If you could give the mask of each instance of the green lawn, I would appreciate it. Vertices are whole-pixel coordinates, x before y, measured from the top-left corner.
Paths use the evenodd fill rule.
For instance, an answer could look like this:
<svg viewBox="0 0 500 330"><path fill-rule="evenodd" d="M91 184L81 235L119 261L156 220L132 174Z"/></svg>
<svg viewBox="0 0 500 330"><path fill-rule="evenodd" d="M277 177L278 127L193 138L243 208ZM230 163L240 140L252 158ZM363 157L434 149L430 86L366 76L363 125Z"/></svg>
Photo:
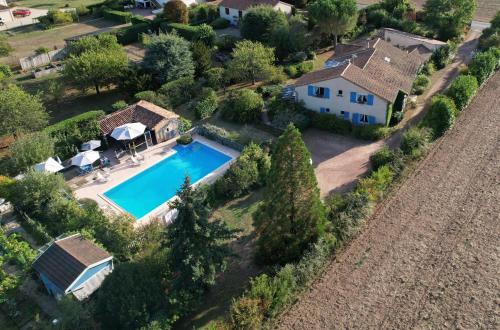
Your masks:
<svg viewBox="0 0 500 330"><path fill-rule="evenodd" d="M108 90L104 89L99 96L92 89L85 93L68 87L65 92L65 97L57 103L49 101L44 101L47 111L49 112L51 124L88 111L95 110L102 110L106 112L113 112L112 104L119 100L122 100L124 97L120 92L114 89ZM44 95L45 86L50 79L62 79L58 73L36 79L30 78L30 75L19 75L12 81L31 94L41 93L42 99Z"/></svg>
<svg viewBox="0 0 500 330"><path fill-rule="evenodd" d="M223 206L218 208L213 214L213 218L223 219L229 227L242 230L237 240L233 242L232 247L238 257L232 260L229 265L228 270L217 280L217 284L208 292L200 306L192 315L179 322L176 326L177 329L202 329L207 327L211 321L220 320L224 319L229 308L232 298L236 297L242 294L247 285L250 278L259 274L263 270L254 264L253 259L253 255L255 244L255 239L252 216L262 199L262 191L256 191L248 196L232 201Z"/></svg>
<svg viewBox="0 0 500 330"><path fill-rule="evenodd" d="M18 0L14 3L19 6L26 7L42 9L46 9L61 8L66 7L77 8L81 6L86 6L95 4L103 2L103 0Z"/></svg>

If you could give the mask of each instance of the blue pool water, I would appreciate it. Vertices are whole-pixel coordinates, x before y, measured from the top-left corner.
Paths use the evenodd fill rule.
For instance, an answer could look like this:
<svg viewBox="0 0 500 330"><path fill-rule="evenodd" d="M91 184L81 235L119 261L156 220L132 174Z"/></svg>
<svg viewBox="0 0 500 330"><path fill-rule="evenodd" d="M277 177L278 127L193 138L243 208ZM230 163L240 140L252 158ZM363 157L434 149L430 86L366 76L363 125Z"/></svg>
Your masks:
<svg viewBox="0 0 500 330"><path fill-rule="evenodd" d="M141 172L124 182L105 192L104 195L124 210L138 219L142 217L174 196L183 182L185 175L189 175L193 184L230 160L230 157L199 142L194 142L186 146L177 145L173 148L176 153Z"/></svg>

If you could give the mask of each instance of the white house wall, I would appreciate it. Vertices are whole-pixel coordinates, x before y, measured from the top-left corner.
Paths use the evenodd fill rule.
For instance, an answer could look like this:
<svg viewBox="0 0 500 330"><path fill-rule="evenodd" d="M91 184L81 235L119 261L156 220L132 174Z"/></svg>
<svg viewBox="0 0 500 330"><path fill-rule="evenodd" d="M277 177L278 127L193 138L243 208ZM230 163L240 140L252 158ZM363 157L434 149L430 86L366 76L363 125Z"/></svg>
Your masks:
<svg viewBox="0 0 500 330"><path fill-rule="evenodd" d="M292 12L292 6L288 4L283 2L279 2L274 8L276 10L280 10L284 13L288 15L290 15Z"/></svg>
<svg viewBox="0 0 500 330"><path fill-rule="evenodd" d="M295 88L297 99L304 102L307 108L314 111L319 112L321 108L329 108L329 114L334 114L341 117L341 111L345 111L349 112L349 121L354 113L365 114L369 116L374 116L378 124L386 124L387 101L375 95L374 94L373 105L350 103L350 93L355 92L359 95L364 95L373 94L341 77L329 80L310 84L309 85L299 86ZM308 86L311 85L317 87L324 87L329 88L330 93L329 98L321 98L308 95ZM338 90L343 90L343 96L338 96Z"/></svg>
<svg viewBox="0 0 500 330"><path fill-rule="evenodd" d="M220 17L221 17L229 21L231 25L235 25L236 26L238 24L239 18L238 10L236 9L229 8L229 14L226 14L226 7L221 6L219 7L219 11ZM244 15L245 12L241 13Z"/></svg>

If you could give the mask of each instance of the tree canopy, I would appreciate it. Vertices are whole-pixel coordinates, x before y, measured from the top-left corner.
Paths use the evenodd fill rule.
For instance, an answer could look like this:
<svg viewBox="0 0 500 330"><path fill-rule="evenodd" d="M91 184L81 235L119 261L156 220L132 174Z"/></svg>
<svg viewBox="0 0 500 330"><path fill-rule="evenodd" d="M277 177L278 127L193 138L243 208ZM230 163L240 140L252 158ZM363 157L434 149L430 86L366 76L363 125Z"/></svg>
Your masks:
<svg viewBox="0 0 500 330"><path fill-rule="evenodd" d="M40 99L39 95L32 95L26 92L16 85L8 85L8 86L0 90L0 116L2 119L0 122L0 135L12 134L16 136L21 133L29 132L39 130L46 126L48 122L48 115Z"/></svg>
<svg viewBox="0 0 500 330"><path fill-rule="evenodd" d="M274 67L275 56L273 48L266 47L259 42L254 42L249 40L245 40L237 43L232 53L232 59L228 65L227 74L233 79L240 81L251 81L254 85L257 80L262 80L267 79L273 75L276 71L276 67Z"/></svg>
<svg viewBox="0 0 500 330"><path fill-rule="evenodd" d="M97 37L91 36L83 38L75 42L69 48L69 57L65 62L65 67L63 71L64 76L82 89L86 89L90 87L94 87L98 95L101 87L115 83L121 75L121 72L127 68L128 62L127 56L122 46L118 44L115 36L106 35L102 35Z"/></svg>
<svg viewBox="0 0 500 330"><path fill-rule="evenodd" d="M435 0L427 0L424 5L424 11L426 24L437 32L438 38L442 40L447 40L459 36L467 25L472 21L476 8L475 0L455 0L451 1Z"/></svg>
<svg viewBox="0 0 500 330"><path fill-rule="evenodd" d="M259 6L254 6L247 10L241 21L241 35L246 39L262 42L264 43L269 41L273 32L277 29L288 25L287 19L285 15L282 11L276 10L270 5L257 5Z"/></svg>
<svg viewBox="0 0 500 330"><path fill-rule="evenodd" d="M337 45L338 36L346 33L355 27L358 15L356 1L354 0L316 0L316 1L309 3L307 7L310 17L317 23L319 30L323 33L334 36L334 45Z"/></svg>
<svg viewBox="0 0 500 330"><path fill-rule="evenodd" d="M143 62L143 66L145 70L151 73L156 81L161 84L170 81L185 77L193 77L195 67L193 61L189 42L176 34L162 34L152 38L150 43L147 45Z"/></svg>
<svg viewBox="0 0 500 330"><path fill-rule="evenodd" d="M19 173L26 170L35 164L46 160L46 159L55 155L54 140L45 133L39 132L24 135L14 142L9 148L15 173Z"/></svg>
<svg viewBox="0 0 500 330"><path fill-rule="evenodd" d="M220 220L209 221L209 209L204 198L192 189L189 178L187 176L177 195L180 198L172 203L172 207L178 210L177 217L168 228L166 236L166 243L170 249L169 258L172 271L175 275L173 279L173 294L177 297L184 297L184 301L178 301L182 304L189 303L198 298L205 288L214 284L217 274L226 269L226 258L232 255L228 243L235 235L236 230L229 230Z"/></svg>
<svg viewBox="0 0 500 330"><path fill-rule="evenodd" d="M271 168L269 173L263 202L254 216L254 220L258 237L258 250L257 255L259 260L265 263L284 263L298 259L309 245L325 233L326 225L325 211L320 199L317 183L313 168L310 162L310 154L302 140L299 130L290 124L285 131L279 138L272 153Z"/></svg>

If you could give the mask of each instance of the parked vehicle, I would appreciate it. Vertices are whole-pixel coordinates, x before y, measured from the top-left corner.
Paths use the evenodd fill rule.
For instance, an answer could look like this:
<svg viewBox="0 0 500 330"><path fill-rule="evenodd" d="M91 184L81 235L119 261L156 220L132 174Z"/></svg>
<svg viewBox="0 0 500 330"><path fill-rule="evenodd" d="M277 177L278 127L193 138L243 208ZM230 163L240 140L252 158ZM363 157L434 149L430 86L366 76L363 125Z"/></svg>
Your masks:
<svg viewBox="0 0 500 330"><path fill-rule="evenodd" d="M31 15L31 11L28 9L16 9L12 12L14 17L26 17Z"/></svg>

